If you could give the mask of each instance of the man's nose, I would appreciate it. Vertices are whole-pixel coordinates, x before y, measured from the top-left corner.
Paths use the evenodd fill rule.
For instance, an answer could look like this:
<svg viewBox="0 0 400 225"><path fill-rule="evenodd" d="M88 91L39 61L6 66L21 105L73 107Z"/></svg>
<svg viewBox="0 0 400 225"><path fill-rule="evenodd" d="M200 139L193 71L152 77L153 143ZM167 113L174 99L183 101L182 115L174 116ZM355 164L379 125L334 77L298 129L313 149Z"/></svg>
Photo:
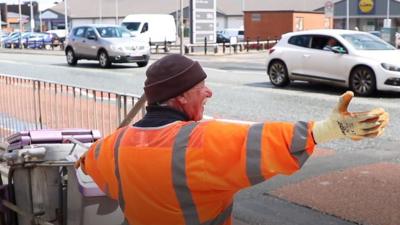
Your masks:
<svg viewBox="0 0 400 225"><path fill-rule="evenodd" d="M206 85L206 94L208 95L205 95L209 98L211 98L213 93L212 94L212 90L208 87Z"/></svg>

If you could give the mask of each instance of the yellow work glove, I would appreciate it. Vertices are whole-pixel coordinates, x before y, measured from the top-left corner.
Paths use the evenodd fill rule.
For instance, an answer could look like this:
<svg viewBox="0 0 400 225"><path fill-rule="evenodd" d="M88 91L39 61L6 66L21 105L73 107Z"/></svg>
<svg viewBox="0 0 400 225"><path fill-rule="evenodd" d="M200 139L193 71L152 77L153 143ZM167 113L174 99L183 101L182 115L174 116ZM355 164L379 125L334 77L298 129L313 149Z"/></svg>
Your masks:
<svg viewBox="0 0 400 225"><path fill-rule="evenodd" d="M87 150L84 154L83 153L81 157L80 155L80 157L74 164L75 169L81 168L82 172L85 174L87 174L85 170L85 159L88 151Z"/></svg>
<svg viewBox="0 0 400 225"><path fill-rule="evenodd" d="M351 100L354 95L352 91L348 91L340 96L337 106L326 120L315 122L312 131L315 142L318 144L338 139L347 138L354 140L360 140L367 137L376 137L382 134L389 120L389 115L382 108L378 108L365 112L348 112L347 109Z"/></svg>

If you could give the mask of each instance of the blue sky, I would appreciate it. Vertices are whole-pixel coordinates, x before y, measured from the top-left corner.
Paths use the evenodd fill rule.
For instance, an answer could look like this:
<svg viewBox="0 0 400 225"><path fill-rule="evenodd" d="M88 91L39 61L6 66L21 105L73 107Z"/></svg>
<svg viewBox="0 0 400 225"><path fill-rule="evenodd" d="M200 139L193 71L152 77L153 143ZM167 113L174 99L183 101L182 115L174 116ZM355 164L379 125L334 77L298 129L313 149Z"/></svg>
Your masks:
<svg viewBox="0 0 400 225"><path fill-rule="evenodd" d="M37 0L35 1L39 3L39 6L40 10L43 10L53 6L54 4L54 2L61 2L61 0ZM18 4L18 0L0 0L1 3L14 4ZM24 1L28 1L29 3L29 0L20 0L22 4Z"/></svg>

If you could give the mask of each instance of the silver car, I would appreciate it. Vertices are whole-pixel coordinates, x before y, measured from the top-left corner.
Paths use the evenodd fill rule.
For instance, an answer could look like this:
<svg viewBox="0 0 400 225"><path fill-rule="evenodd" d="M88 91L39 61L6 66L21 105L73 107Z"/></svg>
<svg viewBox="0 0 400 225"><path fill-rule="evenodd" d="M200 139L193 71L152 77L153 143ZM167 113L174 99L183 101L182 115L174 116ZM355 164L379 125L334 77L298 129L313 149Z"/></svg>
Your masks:
<svg viewBox="0 0 400 225"><path fill-rule="evenodd" d="M91 60L98 60L101 67L105 68L110 67L112 63L122 63L135 62L139 67L143 67L147 65L150 57L150 48L149 43L142 41L135 40L127 29L123 27L115 25L85 25L74 27L66 40L65 51L68 65L76 65L78 60L84 59Z"/></svg>

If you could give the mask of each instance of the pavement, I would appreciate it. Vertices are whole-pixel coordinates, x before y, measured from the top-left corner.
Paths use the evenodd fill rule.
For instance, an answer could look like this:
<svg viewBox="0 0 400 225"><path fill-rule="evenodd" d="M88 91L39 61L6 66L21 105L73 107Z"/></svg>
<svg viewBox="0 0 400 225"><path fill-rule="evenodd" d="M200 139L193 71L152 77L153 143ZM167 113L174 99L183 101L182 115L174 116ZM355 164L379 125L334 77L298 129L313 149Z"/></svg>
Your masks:
<svg viewBox="0 0 400 225"><path fill-rule="evenodd" d="M251 190L246 190L239 194L236 199L235 218L238 225L251 224L282 225L309 225L313 224L346 225L358 224L379 225L400 225L400 158L399 145L392 146L382 146L386 151L372 150L338 151L331 149L322 149L318 147L303 167L297 174L290 176L279 176L256 186Z"/></svg>
<svg viewBox="0 0 400 225"><path fill-rule="evenodd" d="M291 176L277 176L272 179L240 192L236 197L234 211L234 224L241 225L254 225L258 224L273 225L352 225L356 224L371 225L400 225L400 157L399 144L390 144L371 150L363 148L343 151L339 149L329 149L318 146L314 153L299 172ZM63 55L63 51L14 50L0 49L0 52L35 54L48 54Z"/></svg>

